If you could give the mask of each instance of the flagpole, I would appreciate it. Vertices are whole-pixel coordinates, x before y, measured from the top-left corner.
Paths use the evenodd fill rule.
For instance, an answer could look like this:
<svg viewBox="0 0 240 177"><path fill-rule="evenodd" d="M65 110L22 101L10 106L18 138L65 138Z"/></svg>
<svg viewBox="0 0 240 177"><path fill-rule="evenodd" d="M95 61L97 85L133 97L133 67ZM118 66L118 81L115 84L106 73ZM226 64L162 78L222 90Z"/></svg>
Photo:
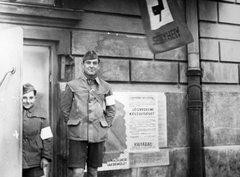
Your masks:
<svg viewBox="0 0 240 177"><path fill-rule="evenodd" d="M186 16L187 24L195 42L188 44L188 67L187 71L188 81L188 110L189 132L189 144L190 148L189 153L189 177L203 177L205 172L204 173L204 169L203 135L202 101L202 97L201 92L202 94L201 80L202 72L200 67L199 44L199 38L198 15L198 0L186 0Z"/></svg>

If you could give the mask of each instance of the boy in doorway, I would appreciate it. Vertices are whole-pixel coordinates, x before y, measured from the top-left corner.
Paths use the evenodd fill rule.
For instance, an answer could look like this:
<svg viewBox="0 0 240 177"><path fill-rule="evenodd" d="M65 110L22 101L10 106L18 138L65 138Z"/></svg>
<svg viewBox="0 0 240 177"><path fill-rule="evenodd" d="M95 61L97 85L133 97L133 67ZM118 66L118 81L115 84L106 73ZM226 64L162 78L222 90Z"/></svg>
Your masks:
<svg viewBox="0 0 240 177"><path fill-rule="evenodd" d="M23 96L22 100L23 106L23 137L22 139L23 143L22 147L23 149L22 154L23 156L22 169L23 167L22 174L23 177L39 177L44 175L44 168L48 167L49 163L52 159L52 149L53 137L51 129L48 120L44 114L43 116L43 111L36 106L35 103L37 96L37 92L31 84L28 83L23 85Z"/></svg>

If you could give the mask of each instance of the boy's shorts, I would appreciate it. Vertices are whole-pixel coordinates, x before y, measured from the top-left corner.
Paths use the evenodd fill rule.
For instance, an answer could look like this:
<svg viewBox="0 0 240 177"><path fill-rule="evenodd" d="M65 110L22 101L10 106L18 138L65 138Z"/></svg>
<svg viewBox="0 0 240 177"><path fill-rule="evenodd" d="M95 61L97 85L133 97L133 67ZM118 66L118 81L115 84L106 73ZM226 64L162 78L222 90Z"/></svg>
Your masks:
<svg viewBox="0 0 240 177"><path fill-rule="evenodd" d="M68 164L68 168L72 169L73 168L81 168L85 169L85 164L87 163L88 166L91 167L95 168L103 166L102 165L103 156L104 146L104 142L96 143L90 143L86 141L79 141L69 140L69 149Z"/></svg>
<svg viewBox="0 0 240 177"><path fill-rule="evenodd" d="M39 166L40 167L35 167L27 169L23 169L22 174L23 172L22 177L40 177L44 175L44 173L43 169Z"/></svg>

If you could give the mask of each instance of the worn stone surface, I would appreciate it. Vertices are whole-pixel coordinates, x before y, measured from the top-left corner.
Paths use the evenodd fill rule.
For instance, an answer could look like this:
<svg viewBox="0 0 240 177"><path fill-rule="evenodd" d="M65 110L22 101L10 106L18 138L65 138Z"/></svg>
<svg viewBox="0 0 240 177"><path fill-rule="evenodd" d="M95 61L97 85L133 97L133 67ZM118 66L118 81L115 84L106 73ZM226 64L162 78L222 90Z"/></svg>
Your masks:
<svg viewBox="0 0 240 177"><path fill-rule="evenodd" d="M129 77L130 73L129 68L129 61L127 60L121 60L101 59L101 67L99 72L99 76L105 80L110 81L129 81Z"/></svg>
<svg viewBox="0 0 240 177"><path fill-rule="evenodd" d="M188 167L188 161L189 149L187 148L180 148L178 149L171 149L170 152L170 166L168 167L167 176L168 177L187 177L189 172Z"/></svg>
<svg viewBox="0 0 240 177"><path fill-rule="evenodd" d="M129 61L127 60L111 59L101 58L100 67L99 73L98 73L101 78L107 81L129 81L130 74L129 73ZM82 58L78 57L75 57L75 78L77 78L81 75L82 71Z"/></svg>
<svg viewBox="0 0 240 177"><path fill-rule="evenodd" d="M44 23L48 17L53 19L53 18L66 20L79 20L81 16L81 12L77 11L74 12L61 9L62 8L54 8L56 9L50 8L40 8L37 6L30 6L22 4L14 5L16 4L6 3L1 3L0 8L1 13L9 13L21 16L22 15L29 15L33 16L30 18L34 19L36 17L45 17L45 21L38 18L40 23L41 22ZM19 0L18 2L22 1L23 0ZM45 1L45 5L46 3L48 1ZM43 1L40 3L44 3ZM47 4L50 5L50 3Z"/></svg>
<svg viewBox="0 0 240 177"><path fill-rule="evenodd" d="M164 93L166 94L167 102L167 122L168 142L168 147L186 147L188 144L188 138L187 109L187 105L186 94L184 93Z"/></svg>
<svg viewBox="0 0 240 177"><path fill-rule="evenodd" d="M75 24L75 28L81 29L92 30L99 30L109 32L120 32L140 34L144 35L144 31L142 21L140 17L125 16L115 15L116 16L103 13L97 13L99 14L86 12L82 14L82 21L76 25Z"/></svg>
<svg viewBox="0 0 240 177"><path fill-rule="evenodd" d="M219 61L219 44L218 40L210 39L200 39L200 53L201 59L208 60Z"/></svg>
<svg viewBox="0 0 240 177"><path fill-rule="evenodd" d="M223 3L219 3L219 22L228 23L236 24L240 24L240 17L239 19L240 13L240 6L235 4Z"/></svg>
<svg viewBox="0 0 240 177"><path fill-rule="evenodd" d="M187 67L188 67L187 63L181 63L179 64L180 72L180 83L187 83Z"/></svg>
<svg viewBox="0 0 240 177"><path fill-rule="evenodd" d="M240 62L240 49L239 51L240 46L240 42L234 41L220 41L220 49L221 57L221 61L236 62Z"/></svg>
<svg viewBox="0 0 240 177"><path fill-rule="evenodd" d="M137 169L137 171L135 175L137 177L184 177L188 176L188 149L186 148L181 148L177 149L172 149L169 151L170 159L170 165L168 166L162 166L141 168Z"/></svg>
<svg viewBox="0 0 240 177"><path fill-rule="evenodd" d="M201 62L201 64L203 71L203 76L202 81L208 83L238 83L238 65L236 64L218 63L205 62Z"/></svg>
<svg viewBox="0 0 240 177"><path fill-rule="evenodd" d="M205 162L205 176L208 177L239 177L240 175L240 160L239 162L240 156L240 146L225 146L221 147L216 147L204 148Z"/></svg>
<svg viewBox="0 0 240 177"><path fill-rule="evenodd" d="M200 22L200 37L209 37L214 38L225 39L240 40L240 26L227 24L220 24L214 23Z"/></svg>
<svg viewBox="0 0 240 177"><path fill-rule="evenodd" d="M213 21L217 21L218 19L217 3L218 2L206 1L199 1L199 18L202 20Z"/></svg>
<svg viewBox="0 0 240 177"><path fill-rule="evenodd" d="M147 84L135 83L134 84L128 83L121 83L113 84L113 83L111 84L113 91L118 91L122 92L126 91L133 92L139 91L137 92L171 92L182 93L186 93L187 87L187 86L182 84L182 85L175 85L165 84L152 83Z"/></svg>
<svg viewBox="0 0 240 177"><path fill-rule="evenodd" d="M239 85L233 84L202 84L202 92L221 92L225 93L226 92L240 92Z"/></svg>
<svg viewBox="0 0 240 177"><path fill-rule="evenodd" d="M221 0L224 2L235 2L235 0Z"/></svg>
<svg viewBox="0 0 240 177"><path fill-rule="evenodd" d="M76 0L70 0L72 1L66 0L61 1L64 2L63 5L65 7L70 7L74 9L82 9L92 11L105 12L112 13L125 14L136 15L140 15L140 13L137 1L135 0L130 1L128 0L114 1L104 0L98 1L80 0L82 1Z"/></svg>
<svg viewBox="0 0 240 177"><path fill-rule="evenodd" d="M203 113L204 135L204 142L205 146L231 145L235 145L240 144L240 121L239 117L240 113L240 93L234 92L203 92Z"/></svg>
<svg viewBox="0 0 240 177"><path fill-rule="evenodd" d="M165 62L145 61L131 61L131 79L132 81L145 82L171 82L175 83L178 82L178 65L177 63L169 62Z"/></svg>
<svg viewBox="0 0 240 177"><path fill-rule="evenodd" d="M149 49L144 37L140 36L129 35L114 33L89 32L75 31L74 31L72 35L72 52L73 54L84 55L86 51L91 50L96 50L100 56L109 56L113 57L130 58L144 58L153 59L153 55L151 51Z"/></svg>
<svg viewBox="0 0 240 177"><path fill-rule="evenodd" d="M154 167L149 167L141 168L137 168L135 174L136 177L146 177L148 176L151 177L149 176L154 177L167 177L168 167L168 166L158 166Z"/></svg>
<svg viewBox="0 0 240 177"><path fill-rule="evenodd" d="M186 61L187 59L186 46L182 46L184 47L180 47L176 49L161 53L155 55L155 59L157 60L160 59L175 60L181 60Z"/></svg>

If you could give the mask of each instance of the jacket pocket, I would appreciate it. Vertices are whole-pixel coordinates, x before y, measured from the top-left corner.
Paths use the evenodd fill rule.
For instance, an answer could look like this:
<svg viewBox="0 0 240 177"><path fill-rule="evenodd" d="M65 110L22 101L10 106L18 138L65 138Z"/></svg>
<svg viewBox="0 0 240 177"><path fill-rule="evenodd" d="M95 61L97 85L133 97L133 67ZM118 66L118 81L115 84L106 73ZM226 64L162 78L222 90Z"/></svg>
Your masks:
<svg viewBox="0 0 240 177"><path fill-rule="evenodd" d="M72 138L75 139L85 139L83 138L87 136L86 135L82 120L80 119L69 119L68 123L67 121L68 132L68 136L71 140Z"/></svg>
<svg viewBox="0 0 240 177"><path fill-rule="evenodd" d="M78 125L80 123L81 119L69 119L67 123L67 125Z"/></svg>
<svg viewBox="0 0 240 177"><path fill-rule="evenodd" d="M98 129L97 132L98 130L97 136L98 134L97 138L98 137L97 141L103 141L107 139L108 130L109 129L107 124L107 126L103 126L101 122L101 120L98 125Z"/></svg>
<svg viewBox="0 0 240 177"><path fill-rule="evenodd" d="M101 117L100 120L100 125L105 128L110 126L108 124L104 117Z"/></svg>

